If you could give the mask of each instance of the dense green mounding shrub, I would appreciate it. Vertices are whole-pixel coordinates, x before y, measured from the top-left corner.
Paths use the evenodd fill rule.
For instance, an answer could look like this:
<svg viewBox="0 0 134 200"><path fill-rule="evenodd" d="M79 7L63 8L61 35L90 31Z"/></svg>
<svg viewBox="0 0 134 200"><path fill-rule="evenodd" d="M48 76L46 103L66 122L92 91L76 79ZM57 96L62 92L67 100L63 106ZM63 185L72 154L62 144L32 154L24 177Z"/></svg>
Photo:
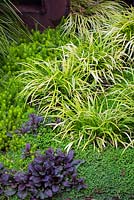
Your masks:
<svg viewBox="0 0 134 200"><path fill-rule="evenodd" d="M13 77L11 78L7 77L6 76L4 81L4 76L2 80L1 78L1 82L0 93L1 93L0 98L0 103L1 107L0 112L0 150L6 150L10 145L10 141L14 136L12 135L16 129L20 126L25 119L27 119L28 115L34 111L34 109L27 105L25 105L25 103L24 99L17 96L19 92L22 85Z"/></svg>
<svg viewBox="0 0 134 200"><path fill-rule="evenodd" d="M69 42L73 40L74 44L75 43L78 41L73 37L71 38L67 36L63 36L62 33L61 26L60 26L55 29L48 29L41 33L38 31L33 31L31 35L29 41L28 39L24 39L22 38L19 44L20 45L13 44L9 49L9 53L6 60L6 65L1 68L6 72L13 71L17 71L22 69L21 62L30 63L31 63L33 59L41 59L45 61L54 60L55 58L60 59L61 52L56 48L62 46Z"/></svg>
<svg viewBox="0 0 134 200"><path fill-rule="evenodd" d="M6 58L6 64L1 66L1 72L0 76L1 80L0 87L1 95L0 99L2 107L1 106L0 127L0 135L1 133L0 142L0 149L4 149L10 146L11 135L9 133L13 133L17 127L19 127L25 117L34 110L27 105L24 105L26 101L22 99L24 98L17 97L21 89L22 85L19 81L14 78L14 74L18 73L18 71L22 69L22 65L20 63L24 62L31 63L33 59L51 60L56 58L60 58L61 52L55 48L63 45L67 43L70 39L69 37L61 37L62 32L59 26L56 30L51 29L47 29L43 34L38 31L34 31L30 36L30 38L23 37L18 41L19 45L14 43L10 44L9 53ZM17 141L16 135L13 135L13 139Z"/></svg>

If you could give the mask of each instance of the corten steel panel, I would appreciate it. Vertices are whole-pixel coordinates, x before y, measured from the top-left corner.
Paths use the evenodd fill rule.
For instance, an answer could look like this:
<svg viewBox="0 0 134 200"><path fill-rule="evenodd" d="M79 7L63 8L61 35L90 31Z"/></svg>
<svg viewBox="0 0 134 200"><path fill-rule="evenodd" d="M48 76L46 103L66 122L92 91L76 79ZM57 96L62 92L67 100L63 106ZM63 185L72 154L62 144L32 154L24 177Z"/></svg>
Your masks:
<svg viewBox="0 0 134 200"><path fill-rule="evenodd" d="M67 16L69 14L70 10L70 0L43 0L39 1L37 0L32 2L27 0L28 1L25 1L21 0L21 3L17 4L17 3L15 4L17 8L21 13L20 15L23 20L27 26L31 29L31 28L35 28L35 22L38 22L39 26L37 27L41 30L43 30L48 27L55 27L60 21L63 16ZM13 2L15 3L15 1Z"/></svg>
<svg viewBox="0 0 134 200"><path fill-rule="evenodd" d="M130 5L134 6L134 0L123 0L129 5Z"/></svg>

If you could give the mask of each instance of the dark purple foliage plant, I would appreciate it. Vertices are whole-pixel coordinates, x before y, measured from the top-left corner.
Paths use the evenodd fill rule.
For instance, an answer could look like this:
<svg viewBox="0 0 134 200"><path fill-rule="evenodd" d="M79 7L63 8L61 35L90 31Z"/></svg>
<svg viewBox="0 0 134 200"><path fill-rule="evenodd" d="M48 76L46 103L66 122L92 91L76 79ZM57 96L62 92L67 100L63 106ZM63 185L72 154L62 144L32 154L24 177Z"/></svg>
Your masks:
<svg viewBox="0 0 134 200"><path fill-rule="evenodd" d="M31 151L31 147L29 143L28 142L23 150L22 155L23 160L24 159L31 156L32 155Z"/></svg>
<svg viewBox="0 0 134 200"><path fill-rule="evenodd" d="M40 199L50 198L56 194L63 191L63 190L70 189L74 187L76 187L79 189L81 189L85 187L83 179L81 179L77 178L77 173L76 166L82 161L78 160L73 160L74 158L74 153L72 150L67 154L63 153L61 150L57 150L55 153L54 150L50 148L46 151L45 155L38 155L29 166L28 168L29 180L32 189L32 196L37 198ZM40 188L40 190L37 189Z"/></svg>
<svg viewBox="0 0 134 200"><path fill-rule="evenodd" d="M36 132L39 126L43 123L44 119L42 116L39 116L33 113L34 114L30 114L29 116L29 120L25 123L24 123L20 129L16 130L16 133L21 134L23 134L31 132L35 134L36 134Z"/></svg>
<svg viewBox="0 0 134 200"><path fill-rule="evenodd" d="M12 170L9 170L4 167L3 164L0 163L0 196L9 196L7 197L14 195L16 193L16 189L14 189L14 178Z"/></svg>
<svg viewBox="0 0 134 200"><path fill-rule="evenodd" d="M35 156L34 160L30 163L26 172L15 172L14 175L13 175L9 173L4 169L3 165L0 165L0 193L1 195L10 196L16 195L21 199L39 200L50 199L57 194L67 190L69 190L73 188L77 188L79 190L85 188L86 188L86 186L83 179L78 177L77 170L77 166L82 162L79 160L74 160L74 151L70 150L67 154L63 152L59 149L55 152L53 149L49 148L45 153L46 154L39 154Z"/></svg>

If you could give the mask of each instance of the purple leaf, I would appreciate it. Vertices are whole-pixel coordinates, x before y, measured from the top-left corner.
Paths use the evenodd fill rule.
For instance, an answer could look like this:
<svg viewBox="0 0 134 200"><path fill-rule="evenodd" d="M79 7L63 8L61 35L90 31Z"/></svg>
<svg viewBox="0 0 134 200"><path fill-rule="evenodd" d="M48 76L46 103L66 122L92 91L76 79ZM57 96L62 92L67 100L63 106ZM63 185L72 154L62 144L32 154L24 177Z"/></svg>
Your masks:
<svg viewBox="0 0 134 200"><path fill-rule="evenodd" d="M51 189L47 189L46 188L45 193L47 196L48 197L52 197L53 195L52 190Z"/></svg>
<svg viewBox="0 0 134 200"><path fill-rule="evenodd" d="M26 188L25 184L21 184L20 186L19 184L18 190L21 191L25 190L25 186Z"/></svg>
<svg viewBox="0 0 134 200"><path fill-rule="evenodd" d="M70 182L68 181L64 181L63 184L64 187L70 187Z"/></svg>
<svg viewBox="0 0 134 200"><path fill-rule="evenodd" d="M63 170L63 166L58 166L60 167L56 167L56 169L54 171L55 175L56 175L60 174Z"/></svg>
<svg viewBox="0 0 134 200"><path fill-rule="evenodd" d="M57 158L61 157L59 158L65 158L65 154L60 150L62 149L57 149L56 154L57 152Z"/></svg>
<svg viewBox="0 0 134 200"><path fill-rule="evenodd" d="M46 151L46 155L49 155L50 156L54 154L54 150L51 148L50 148Z"/></svg>
<svg viewBox="0 0 134 200"><path fill-rule="evenodd" d="M56 121L57 124L61 122L61 119L59 118L57 118Z"/></svg>
<svg viewBox="0 0 134 200"><path fill-rule="evenodd" d="M33 113L29 115L29 118L32 119L34 118L35 114Z"/></svg>
<svg viewBox="0 0 134 200"><path fill-rule="evenodd" d="M26 199L27 195L28 195L27 191L18 191L18 193L17 194L20 199Z"/></svg>
<svg viewBox="0 0 134 200"><path fill-rule="evenodd" d="M46 175L43 179L43 182L48 182L50 180L50 176Z"/></svg>
<svg viewBox="0 0 134 200"><path fill-rule="evenodd" d="M38 122L40 123L44 121L44 118L41 116L38 117Z"/></svg>
<svg viewBox="0 0 134 200"><path fill-rule="evenodd" d="M21 172L17 172L19 173L16 173L14 177L15 181L19 183L23 182L27 182L27 178L28 178L26 174Z"/></svg>
<svg viewBox="0 0 134 200"><path fill-rule="evenodd" d="M4 182L6 183L9 179L10 175L8 174L3 174L1 177Z"/></svg>
<svg viewBox="0 0 134 200"><path fill-rule="evenodd" d="M7 190L6 189L5 194L8 196L13 196L16 192L16 190L15 189L11 189L11 188Z"/></svg>
<svg viewBox="0 0 134 200"><path fill-rule="evenodd" d="M33 183L40 183L41 182L41 178L39 177L33 177L32 179Z"/></svg>
<svg viewBox="0 0 134 200"><path fill-rule="evenodd" d="M68 162L72 161L74 157L74 151L72 150L70 150L67 156L68 160Z"/></svg>
<svg viewBox="0 0 134 200"><path fill-rule="evenodd" d="M72 179L73 181L77 180L77 173L73 173L75 174L72 174Z"/></svg>
<svg viewBox="0 0 134 200"><path fill-rule="evenodd" d="M23 134L30 132L31 127L29 126L25 126L24 128L24 126L20 129Z"/></svg>
<svg viewBox="0 0 134 200"><path fill-rule="evenodd" d="M64 168L65 169L69 169L72 165L72 163L67 163Z"/></svg>
<svg viewBox="0 0 134 200"><path fill-rule="evenodd" d="M87 189L87 185L85 184L79 184L77 187L77 189L78 191L82 189Z"/></svg>
<svg viewBox="0 0 134 200"><path fill-rule="evenodd" d="M29 143L27 143L25 148L25 152L30 152L30 150L31 148Z"/></svg>
<svg viewBox="0 0 134 200"><path fill-rule="evenodd" d="M75 160L71 162L72 166L75 166L80 164L83 163L81 160Z"/></svg>
<svg viewBox="0 0 134 200"><path fill-rule="evenodd" d="M39 164L43 164L44 160L44 157L43 156L39 156L35 158L34 161L34 162Z"/></svg>
<svg viewBox="0 0 134 200"><path fill-rule="evenodd" d="M58 192L60 188L59 189L59 185L54 185L52 186L52 190L55 194L56 193Z"/></svg>
<svg viewBox="0 0 134 200"><path fill-rule="evenodd" d="M75 168L73 167L71 167L66 170L71 173L75 171Z"/></svg>
<svg viewBox="0 0 134 200"><path fill-rule="evenodd" d="M38 176L39 175L35 169L34 168L33 163L29 165L28 168L28 172L29 174L33 174L34 176Z"/></svg>
<svg viewBox="0 0 134 200"><path fill-rule="evenodd" d="M41 165L37 164L35 164L34 167L36 171L41 172L42 172L43 168Z"/></svg>

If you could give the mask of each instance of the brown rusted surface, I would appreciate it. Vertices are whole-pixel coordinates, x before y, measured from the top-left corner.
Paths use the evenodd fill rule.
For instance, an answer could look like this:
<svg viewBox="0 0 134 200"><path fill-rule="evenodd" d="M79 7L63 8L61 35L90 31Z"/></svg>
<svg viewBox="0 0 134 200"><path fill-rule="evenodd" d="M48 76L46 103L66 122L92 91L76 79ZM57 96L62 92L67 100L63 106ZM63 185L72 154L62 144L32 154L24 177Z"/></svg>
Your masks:
<svg viewBox="0 0 134 200"><path fill-rule="evenodd" d="M67 16L69 14L70 10L70 0L37 0L31 1L21 0L19 4L15 1L13 1L13 2L18 10L22 13L21 14L18 12L21 17L25 23L30 29L34 29L35 28L35 24L38 24L38 28L41 30L43 30L48 27L55 27L60 21L63 16Z"/></svg>
<svg viewBox="0 0 134 200"><path fill-rule="evenodd" d="M134 6L134 0L123 0L129 5L130 5Z"/></svg>

